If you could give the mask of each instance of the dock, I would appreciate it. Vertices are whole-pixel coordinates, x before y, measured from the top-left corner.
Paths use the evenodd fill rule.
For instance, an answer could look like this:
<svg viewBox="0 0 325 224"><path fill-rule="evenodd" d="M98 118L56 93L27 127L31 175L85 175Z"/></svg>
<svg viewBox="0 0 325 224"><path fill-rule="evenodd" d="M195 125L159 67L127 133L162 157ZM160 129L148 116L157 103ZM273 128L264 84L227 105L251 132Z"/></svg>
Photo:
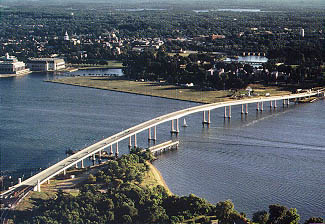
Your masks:
<svg viewBox="0 0 325 224"><path fill-rule="evenodd" d="M153 153L155 155L161 154L163 152L174 149L178 149L179 141L175 141L169 140L171 141L167 141L160 144L156 145L153 146L148 148L152 154Z"/></svg>

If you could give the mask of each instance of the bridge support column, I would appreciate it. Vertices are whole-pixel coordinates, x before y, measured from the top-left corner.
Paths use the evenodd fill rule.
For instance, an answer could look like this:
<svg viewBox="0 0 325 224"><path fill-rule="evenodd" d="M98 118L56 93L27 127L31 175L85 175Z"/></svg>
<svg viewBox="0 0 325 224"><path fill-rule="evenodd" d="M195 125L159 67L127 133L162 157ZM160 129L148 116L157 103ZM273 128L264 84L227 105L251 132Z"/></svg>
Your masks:
<svg viewBox="0 0 325 224"><path fill-rule="evenodd" d="M151 137L151 128L148 128L148 141L152 140Z"/></svg>
<svg viewBox="0 0 325 224"><path fill-rule="evenodd" d="M84 160L81 160L81 168L85 168L84 165Z"/></svg>
<svg viewBox="0 0 325 224"><path fill-rule="evenodd" d="M48 179L47 182L48 186L50 183L50 179Z"/></svg>
<svg viewBox="0 0 325 224"><path fill-rule="evenodd" d="M37 191L40 192L41 192L41 186L39 178L37 181Z"/></svg>
<svg viewBox="0 0 325 224"><path fill-rule="evenodd" d="M246 109L245 114L248 114L248 104L246 104Z"/></svg>
<svg viewBox="0 0 325 224"><path fill-rule="evenodd" d="M78 167L78 163L76 163L75 166L76 170Z"/></svg>
<svg viewBox="0 0 325 224"><path fill-rule="evenodd" d="M179 133L178 120L177 118L176 121L176 128L175 130L174 123L174 118L171 122L171 132L170 130L171 134L178 134Z"/></svg>
<svg viewBox="0 0 325 224"><path fill-rule="evenodd" d="M137 137L135 133L134 135L134 146L136 149L137 145Z"/></svg>
<svg viewBox="0 0 325 224"><path fill-rule="evenodd" d="M265 103L261 102L261 109L260 107L261 113L264 109L264 104Z"/></svg>
<svg viewBox="0 0 325 224"><path fill-rule="evenodd" d="M205 124L209 125L211 121L211 117L210 113L211 115L210 110L208 110L207 113L207 118L206 120L205 111L203 111L203 119L202 124L205 125Z"/></svg>
<svg viewBox="0 0 325 224"><path fill-rule="evenodd" d="M117 158L119 154L118 143L117 141L116 143L116 150L115 154L116 158Z"/></svg>
<svg viewBox="0 0 325 224"><path fill-rule="evenodd" d="M132 138L130 135L129 140L129 144L128 145L130 151L132 147ZM112 146L111 145L111 150L110 155L114 154L113 153L112 150Z"/></svg>
<svg viewBox="0 0 325 224"><path fill-rule="evenodd" d="M290 100L288 98L287 100L287 105L291 104L290 103Z"/></svg>
<svg viewBox="0 0 325 224"><path fill-rule="evenodd" d="M273 101L271 99L270 104L270 108L274 107L273 106L272 103L273 105Z"/></svg>
<svg viewBox="0 0 325 224"><path fill-rule="evenodd" d="M225 105L224 110L224 118L227 118L227 109Z"/></svg>
<svg viewBox="0 0 325 224"><path fill-rule="evenodd" d="M259 102L257 102L256 106L257 104L257 106L256 110L259 111Z"/></svg>
<svg viewBox="0 0 325 224"><path fill-rule="evenodd" d="M63 174L65 177L66 173L66 169L63 170Z"/></svg>
<svg viewBox="0 0 325 224"><path fill-rule="evenodd" d="M274 108L277 108L277 101L275 99L274 104Z"/></svg>
<svg viewBox="0 0 325 224"><path fill-rule="evenodd" d="M157 131L156 130L156 126L154 126L154 131L153 136L154 134L153 140L156 141L157 137L156 135Z"/></svg>
<svg viewBox="0 0 325 224"><path fill-rule="evenodd" d="M203 119L202 124L204 125L206 122L205 110L204 112L203 110Z"/></svg>
<svg viewBox="0 0 325 224"><path fill-rule="evenodd" d="M241 108L241 114L244 114L244 105L242 103Z"/></svg>
<svg viewBox="0 0 325 224"><path fill-rule="evenodd" d="M113 154L113 147L114 146L110 145L110 153L109 153L111 157ZM130 138L131 140L131 137Z"/></svg>
<svg viewBox="0 0 325 224"><path fill-rule="evenodd" d="M18 178L18 184L21 184L22 180L21 178Z"/></svg>
<svg viewBox="0 0 325 224"><path fill-rule="evenodd" d="M229 111L228 119L232 118L231 117L231 106L229 106L228 109L229 110L228 113Z"/></svg>
<svg viewBox="0 0 325 224"><path fill-rule="evenodd" d="M283 99L283 108L285 105L285 99Z"/></svg>

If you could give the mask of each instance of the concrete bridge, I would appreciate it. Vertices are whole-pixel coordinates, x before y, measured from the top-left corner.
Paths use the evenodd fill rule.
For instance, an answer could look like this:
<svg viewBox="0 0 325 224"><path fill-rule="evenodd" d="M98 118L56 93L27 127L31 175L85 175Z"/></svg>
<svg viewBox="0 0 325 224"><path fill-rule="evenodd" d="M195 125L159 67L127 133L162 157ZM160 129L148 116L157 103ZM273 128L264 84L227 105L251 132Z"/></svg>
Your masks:
<svg viewBox="0 0 325 224"><path fill-rule="evenodd" d="M295 100L308 97L320 95L324 96L325 92L315 91L310 91L306 93L292 94L288 95L263 97L230 101L208 104L201 105L173 112L147 121L111 136L83 149L37 174L24 181L19 183L0 195L2 197L6 197L17 189L22 186L32 186L35 191L40 191L40 185L63 172L65 175L67 169L73 166L77 166L79 164L82 169L84 166L84 160L91 156L95 157L95 153L99 153L108 147L112 155L114 150L117 157L119 153L118 143L123 140L129 138L129 147L132 147L132 143L137 147L137 133L144 131L148 131L148 140L156 141L157 137L156 126L165 122L171 121L171 133L175 134L179 133L179 118L192 114L200 112L203 112L202 125L209 124L211 123L210 116L211 110L219 108L224 108L224 115L225 119L230 119L232 114L231 107L237 105L241 105L241 111L238 113L248 114L248 104L256 104L256 109L259 111L263 111L267 102L270 107L278 107L281 102L283 106L289 105L291 99Z"/></svg>

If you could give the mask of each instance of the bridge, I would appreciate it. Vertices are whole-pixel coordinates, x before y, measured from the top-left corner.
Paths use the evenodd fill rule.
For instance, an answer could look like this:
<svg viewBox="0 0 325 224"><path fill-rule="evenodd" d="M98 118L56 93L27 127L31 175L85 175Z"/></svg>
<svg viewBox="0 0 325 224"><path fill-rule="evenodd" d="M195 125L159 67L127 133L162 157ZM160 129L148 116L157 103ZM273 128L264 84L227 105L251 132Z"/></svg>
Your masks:
<svg viewBox="0 0 325 224"><path fill-rule="evenodd" d="M100 152L110 146L110 154L113 154L113 146L115 149L115 155L118 156L119 152L118 143L123 140L129 138L129 147L132 148L132 137L134 140L134 146L137 146L137 134L148 129L148 141L157 141L156 126L165 122L171 121L171 133L175 134L179 133L179 118L192 114L200 112L203 112L202 125L210 124L210 111L219 108L224 108L224 115L225 119L231 119L231 107L237 105L241 105L241 109L240 113L244 114L248 114L248 104L256 104L256 110L263 111L266 103L269 102L269 106L274 108L283 101L283 106L290 104L290 100L297 100L303 98L314 96L325 96L325 93L320 91L310 91L305 93L294 94L279 96L274 96L237 100L207 104L197 106L181 110L160 116L156 118L147 121L111 136L83 149L53 165L37 174L17 184L1 194L0 193L1 198L6 198L22 186L31 186L34 191L41 191L40 185L61 173L65 174L67 169L73 166L77 166L79 162L82 169L84 166L84 160L91 156L95 157L95 154ZM153 131L153 135L151 135L151 131Z"/></svg>

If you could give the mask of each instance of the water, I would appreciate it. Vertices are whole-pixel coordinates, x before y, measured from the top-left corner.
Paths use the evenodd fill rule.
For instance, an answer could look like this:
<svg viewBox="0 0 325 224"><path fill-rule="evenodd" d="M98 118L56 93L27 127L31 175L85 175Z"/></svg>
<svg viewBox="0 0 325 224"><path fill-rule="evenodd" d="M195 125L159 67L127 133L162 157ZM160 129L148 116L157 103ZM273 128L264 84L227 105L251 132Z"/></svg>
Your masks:
<svg viewBox="0 0 325 224"><path fill-rule="evenodd" d="M186 118L188 128L182 128L179 136L180 144L179 150L164 154L154 164L161 172L172 192L181 195L195 194L205 198L214 203L221 200L232 199L237 209L250 215L257 210L268 209L268 205L278 203L291 207L296 207L303 220L311 216L324 216L325 154L325 140L323 132L325 127L324 100L313 104L292 105L288 108L279 107L276 111L265 110L262 114L255 111L255 106L251 105L247 118L240 116L240 107L233 107L232 120L224 122L222 109L212 110L211 117L212 123L209 129L201 125L202 114L195 114ZM46 79L52 79L53 75L43 74L33 74L20 78L0 79L0 169L9 173L22 169L28 172L32 169L45 168L63 158L67 149L80 149L104 138L144 121L169 112L197 105L193 103L79 87L42 82ZM166 123L157 127L158 143L170 139L170 124ZM147 132L138 134L138 145L147 147ZM127 153L128 140L119 143L121 152ZM104 69L103 73L113 73ZM87 74L93 71L81 71Z"/></svg>

